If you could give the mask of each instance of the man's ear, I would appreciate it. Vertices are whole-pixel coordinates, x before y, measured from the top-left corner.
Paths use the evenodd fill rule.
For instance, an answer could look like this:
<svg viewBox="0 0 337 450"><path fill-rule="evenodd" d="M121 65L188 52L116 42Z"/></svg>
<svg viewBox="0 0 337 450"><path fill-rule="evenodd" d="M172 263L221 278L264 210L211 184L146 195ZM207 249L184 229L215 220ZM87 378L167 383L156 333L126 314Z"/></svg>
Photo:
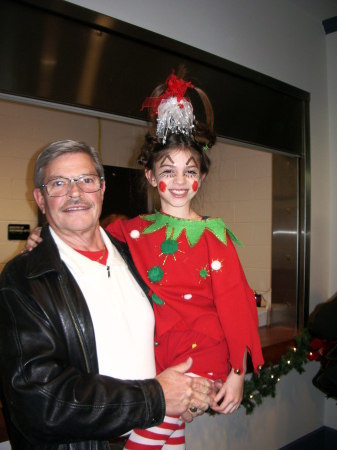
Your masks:
<svg viewBox="0 0 337 450"><path fill-rule="evenodd" d="M104 194L106 189L106 185L105 178L102 182L101 187L102 200L102 202L104 198Z"/></svg>
<svg viewBox="0 0 337 450"><path fill-rule="evenodd" d="M151 171L153 170L145 169L145 175L149 183L154 187L158 186L157 185L157 182L153 172Z"/></svg>
<svg viewBox="0 0 337 450"><path fill-rule="evenodd" d="M41 192L41 189L39 188L35 188L33 191L33 195L36 202L42 213L45 214L45 201L44 197Z"/></svg>

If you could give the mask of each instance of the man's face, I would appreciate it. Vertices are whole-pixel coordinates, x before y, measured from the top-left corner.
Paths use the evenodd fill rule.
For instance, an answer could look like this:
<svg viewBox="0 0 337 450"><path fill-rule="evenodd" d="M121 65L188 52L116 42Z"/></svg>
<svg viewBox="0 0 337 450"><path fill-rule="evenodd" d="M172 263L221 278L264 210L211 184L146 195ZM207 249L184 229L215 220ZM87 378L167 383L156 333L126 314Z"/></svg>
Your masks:
<svg viewBox="0 0 337 450"><path fill-rule="evenodd" d="M50 197L44 187L41 194L39 187L34 190L34 197L41 211L45 214L49 224L57 234L61 237L88 231L98 228L105 188L104 180L101 189L93 193L86 193L79 189L76 182L72 182L70 190L65 196L59 197ZM45 184L51 179L60 176L72 179L77 179L80 175L87 174L97 174L94 164L90 156L84 153L75 153L60 156L50 162L46 168L44 183Z"/></svg>

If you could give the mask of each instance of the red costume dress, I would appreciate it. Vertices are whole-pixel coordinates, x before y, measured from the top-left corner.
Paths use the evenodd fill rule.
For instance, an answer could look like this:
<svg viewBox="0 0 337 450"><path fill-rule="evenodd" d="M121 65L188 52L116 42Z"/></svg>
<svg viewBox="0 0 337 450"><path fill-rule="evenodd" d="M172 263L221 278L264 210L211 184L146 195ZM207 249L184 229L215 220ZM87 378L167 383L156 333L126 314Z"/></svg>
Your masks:
<svg viewBox="0 0 337 450"><path fill-rule="evenodd" d="M186 220L177 218L157 212L154 214L141 216L125 221L118 220L107 227L107 231L118 239L127 243L136 267L151 289L154 308L156 329L155 334L155 353L158 372L186 360L189 355L193 357L192 371L196 374L214 379L226 379L231 367L242 372L243 368L243 358L246 347L252 358L254 370L263 364L263 360L258 331L258 316L253 292L249 287L232 241L239 242L221 219Z"/></svg>

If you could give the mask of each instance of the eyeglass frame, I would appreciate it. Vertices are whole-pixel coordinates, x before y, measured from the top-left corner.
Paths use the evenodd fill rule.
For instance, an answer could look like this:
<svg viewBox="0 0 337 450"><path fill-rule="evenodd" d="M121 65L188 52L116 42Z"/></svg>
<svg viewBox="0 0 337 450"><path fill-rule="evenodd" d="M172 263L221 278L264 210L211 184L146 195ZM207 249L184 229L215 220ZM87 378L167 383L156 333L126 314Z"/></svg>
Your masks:
<svg viewBox="0 0 337 450"><path fill-rule="evenodd" d="M75 178L71 179L67 177L62 176L58 176L50 179L44 184L41 185L40 188L41 189L45 187L47 193L49 197L61 197L65 196L71 191L72 183L76 182L77 187L83 192L87 194L89 193L93 193L97 192L102 189L102 181L104 181L104 177L102 175L101 177L97 174L87 173L89 174L84 174L80 175L76 180ZM55 180L60 179L60 178L64 179L69 180L69 184L68 189L66 193L61 195L50 195L47 187L48 183ZM79 180L84 177L89 175L93 176L97 176L100 180L101 184L99 188L94 191L90 192L85 192L82 188L78 183Z"/></svg>

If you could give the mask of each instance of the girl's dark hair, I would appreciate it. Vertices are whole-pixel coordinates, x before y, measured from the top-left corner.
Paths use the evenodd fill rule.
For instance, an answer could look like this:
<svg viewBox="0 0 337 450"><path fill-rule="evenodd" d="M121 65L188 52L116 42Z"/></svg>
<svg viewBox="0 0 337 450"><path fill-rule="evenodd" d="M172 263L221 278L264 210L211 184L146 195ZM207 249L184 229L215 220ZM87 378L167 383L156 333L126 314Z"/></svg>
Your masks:
<svg viewBox="0 0 337 450"><path fill-rule="evenodd" d="M137 160L139 164L144 166L147 170L153 170L155 162L159 160L163 154L169 150L173 149L190 150L200 163L200 170L202 174L208 174L210 166L210 160L207 154L209 150L216 142L216 135L213 128L214 118L212 107L207 95L200 88L195 87L191 88L198 93L204 107L205 115L205 121L203 122L194 119L194 125L193 132L188 136L182 133L174 133L168 130L165 144L162 139L154 134L148 133L146 137ZM153 98L160 97L167 89L167 84L160 84L153 92L151 96ZM186 73L185 66L180 66L176 76L183 79ZM150 117L154 126L156 123L156 115L152 114ZM188 95L184 96L192 103Z"/></svg>
<svg viewBox="0 0 337 450"><path fill-rule="evenodd" d="M164 146L161 139L148 133L145 138L145 142L142 147L137 162L145 168L152 171L156 162L168 151L173 149L180 150L188 150L196 157L199 163L201 174L208 174L210 166L210 160L206 152L203 148L205 144L201 147L192 137L181 134L177 134L169 132L166 139ZM210 148L209 144L207 148Z"/></svg>

